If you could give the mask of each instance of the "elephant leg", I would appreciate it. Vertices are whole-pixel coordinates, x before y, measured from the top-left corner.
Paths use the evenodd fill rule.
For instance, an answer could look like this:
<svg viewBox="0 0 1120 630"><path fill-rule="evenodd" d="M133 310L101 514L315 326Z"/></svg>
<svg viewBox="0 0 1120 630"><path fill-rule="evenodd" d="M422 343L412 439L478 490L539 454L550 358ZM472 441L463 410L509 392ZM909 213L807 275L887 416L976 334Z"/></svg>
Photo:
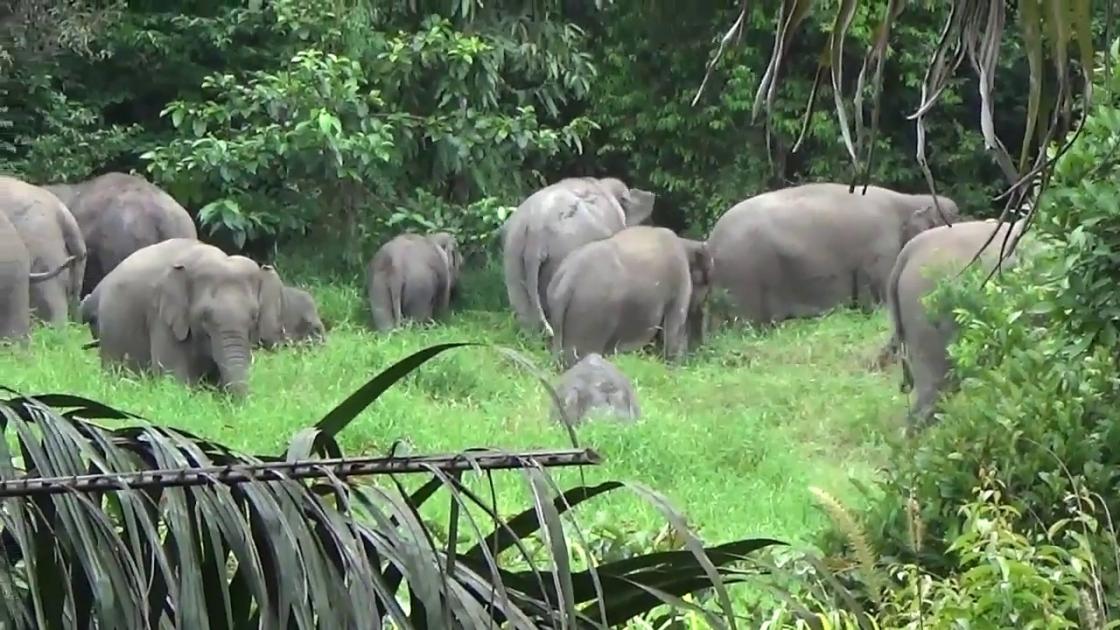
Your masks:
<svg viewBox="0 0 1120 630"><path fill-rule="evenodd" d="M916 394L915 404L908 418L908 429L913 432L927 425L934 413L942 392L946 391L950 383L948 358L943 346L924 347L916 343L904 359L904 382L908 373L913 390Z"/></svg>
<svg viewBox="0 0 1120 630"><path fill-rule="evenodd" d="M401 295L401 305L402 315L418 322L431 322L434 318L434 306L438 292L428 283L419 286L406 284Z"/></svg>
<svg viewBox="0 0 1120 630"><path fill-rule="evenodd" d="M374 328L380 332L387 332L399 325L400 313L400 283L398 278L385 274L377 274L372 278L368 292L368 296Z"/></svg>
<svg viewBox="0 0 1120 630"><path fill-rule="evenodd" d="M70 308L70 302L64 284L59 277L50 281L38 283L30 286L30 298L31 312L39 319L53 326L57 326L65 324L69 316Z"/></svg>
<svg viewBox="0 0 1120 630"><path fill-rule="evenodd" d="M195 364L193 353L188 342L178 342L168 328L160 323L154 322L150 335L151 351L151 367L153 372L173 375L179 380L191 386L198 384L205 375L205 371L198 368Z"/></svg>
<svg viewBox="0 0 1120 630"><path fill-rule="evenodd" d="M663 350L666 361L672 363L678 363L682 361L688 349L688 303L687 294L683 300L679 299L675 300L666 311L663 317L662 324Z"/></svg>

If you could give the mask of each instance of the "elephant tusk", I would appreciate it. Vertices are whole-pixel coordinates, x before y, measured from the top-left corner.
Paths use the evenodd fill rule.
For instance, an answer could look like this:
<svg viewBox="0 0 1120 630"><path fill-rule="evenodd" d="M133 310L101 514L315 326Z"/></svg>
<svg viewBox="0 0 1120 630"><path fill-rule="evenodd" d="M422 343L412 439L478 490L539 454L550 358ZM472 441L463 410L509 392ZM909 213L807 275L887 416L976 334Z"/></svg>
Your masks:
<svg viewBox="0 0 1120 630"><path fill-rule="evenodd" d="M549 322L547 320L543 320L545 333L549 338L555 337L555 333Z"/></svg>

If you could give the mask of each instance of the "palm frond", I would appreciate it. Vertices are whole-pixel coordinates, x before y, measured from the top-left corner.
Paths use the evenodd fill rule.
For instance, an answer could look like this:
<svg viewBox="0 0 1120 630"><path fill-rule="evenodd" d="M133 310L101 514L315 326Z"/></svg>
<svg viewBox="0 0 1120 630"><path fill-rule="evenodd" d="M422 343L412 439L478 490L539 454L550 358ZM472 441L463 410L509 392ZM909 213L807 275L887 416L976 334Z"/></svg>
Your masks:
<svg viewBox="0 0 1120 630"><path fill-rule="evenodd" d="M585 628L613 626L663 606L700 609L712 627L735 627L727 587L758 573L746 563L753 552L783 542L751 538L706 548L665 498L638 483L609 482L562 491L546 470L552 465L594 465L598 456L587 450L515 453L473 449L449 455L345 458L335 437L387 389L439 353L465 344L442 344L416 352L371 379L313 427L296 433L284 456L245 454L177 429L156 425L102 403L64 394L25 396L14 392L0 403L0 506L0 628L104 627L280 628ZM613 562L579 562L573 546L588 547L570 512L585 502L624 487L656 505L687 547ZM529 488L533 504L510 518L501 518L496 500L478 495L472 480L494 485L494 469L516 469ZM433 497L446 494L451 508L447 530L436 528L425 511ZM684 599L685 594L714 590L720 611L706 610ZM358 483L362 474L377 474L391 483ZM402 475L429 475L423 484L405 484ZM544 540L544 559L528 549L537 538ZM128 426L102 426L103 419L127 420Z"/></svg>

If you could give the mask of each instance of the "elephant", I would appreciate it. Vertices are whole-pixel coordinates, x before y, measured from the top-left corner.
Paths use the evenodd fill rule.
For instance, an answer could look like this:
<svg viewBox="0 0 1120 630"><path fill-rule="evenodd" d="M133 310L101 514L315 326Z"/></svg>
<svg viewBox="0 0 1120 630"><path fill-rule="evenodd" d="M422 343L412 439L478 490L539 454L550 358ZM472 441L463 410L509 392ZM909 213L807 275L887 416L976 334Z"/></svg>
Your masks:
<svg viewBox="0 0 1120 630"><path fill-rule="evenodd" d="M325 328L319 314L316 301L310 293L305 290L285 285L282 290L281 319L283 327L282 342L305 342L318 343L325 340Z"/></svg>
<svg viewBox="0 0 1120 630"><path fill-rule="evenodd" d="M75 218L58 198L47 190L10 176L0 176L0 213L4 214L19 235L30 257L31 269L36 272L50 272L64 266L69 273L54 275L51 279L39 281L31 285L29 294L31 313L39 319L52 325L61 325L76 313L84 270L87 260L87 248Z"/></svg>
<svg viewBox="0 0 1120 630"><path fill-rule="evenodd" d="M818 316L849 301L867 312L883 302L888 277L900 249L920 232L962 219L957 203L947 197L938 195L936 207L932 194L908 194L877 186L869 186L865 194L859 189L850 193L847 185L827 182L806 184L763 193L736 204L717 221L707 238L715 264L713 287L728 295L731 314L756 325L769 325L786 319Z"/></svg>
<svg viewBox="0 0 1120 630"><path fill-rule="evenodd" d="M503 226L503 267L508 298L520 324L526 331L542 331L550 338L554 333L549 319L546 290L558 267L569 254L587 243L607 238L627 227L643 224L652 213L656 197L654 193L628 186L617 178L581 178L564 178L535 192L523 201Z"/></svg>
<svg viewBox="0 0 1120 630"><path fill-rule="evenodd" d="M690 346L698 346L702 339L692 338L691 319L702 318L710 288L712 261L706 243L680 237L667 228L648 226L627 227L608 238L583 245L561 263L547 288L547 301L556 333L552 340L552 352L566 369L591 351L606 355L642 347L660 335L663 355L670 362L678 362Z"/></svg>
<svg viewBox="0 0 1120 630"><path fill-rule="evenodd" d="M238 399L248 395L248 378L253 346L258 343L262 330L281 330L280 295L284 286L272 266L262 266L243 256L229 256L216 247L192 239L176 238L146 246L124 258L83 301L81 312L98 342L103 367L119 364L136 372L168 373L191 386L206 383L217 384Z"/></svg>
<svg viewBox="0 0 1120 630"><path fill-rule="evenodd" d="M926 424L931 417L940 394L951 386L950 365L947 349L957 330L952 314L933 314L922 300L936 288L940 280L960 271L983 249L978 262L985 272L989 272L998 264L1003 268L1013 267L1018 261L1018 248L1010 252L1000 261L1001 248L1010 231L1012 239L1018 239L1024 225L1022 220L997 226L997 220L961 222L928 230L907 243L898 256L888 281L887 302L892 328L892 344L899 348L903 375L903 389L912 385L917 400L907 418L908 430L913 431Z"/></svg>
<svg viewBox="0 0 1120 630"><path fill-rule="evenodd" d="M408 233L400 234L383 245L370 260L367 267L367 290L374 326L379 332L386 332L401 325L405 318L420 321L429 321L442 317L449 311L451 299L457 288L462 261L456 237L444 231L427 235Z"/></svg>
<svg viewBox="0 0 1120 630"><path fill-rule="evenodd" d="M633 383L620 369L597 353L592 352L586 355L562 374L556 388L562 407L553 406L553 420L575 426L581 423L594 412L606 411L619 420L634 421L640 418L640 409Z"/></svg>
<svg viewBox="0 0 1120 630"><path fill-rule="evenodd" d="M145 246L173 238L198 239L197 229L189 213L169 194L140 176L118 172L109 172L85 181L73 184L52 184L45 187L62 200L76 219L89 251L81 295L89 295L100 281L129 255Z"/></svg>
<svg viewBox="0 0 1120 630"><path fill-rule="evenodd" d="M76 260L76 256L71 256L61 265L50 271L37 273L31 272L30 255L20 235L4 213L0 211L0 340L8 339L25 342L30 332L30 286L51 280L72 267Z"/></svg>

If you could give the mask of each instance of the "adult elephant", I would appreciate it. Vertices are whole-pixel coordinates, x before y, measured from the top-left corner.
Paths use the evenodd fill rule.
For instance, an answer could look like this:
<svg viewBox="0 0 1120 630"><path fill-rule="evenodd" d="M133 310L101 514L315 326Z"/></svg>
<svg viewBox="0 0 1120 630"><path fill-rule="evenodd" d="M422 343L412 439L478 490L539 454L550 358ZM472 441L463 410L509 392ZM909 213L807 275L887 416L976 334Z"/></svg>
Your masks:
<svg viewBox="0 0 1120 630"><path fill-rule="evenodd" d="M908 429L913 430L927 423L932 414L939 395L949 384L950 364L947 349L956 331L955 320L950 312L930 312L922 300L933 291L942 279L958 273L980 253L978 264L986 274L999 263L1002 269L1012 267L1017 261L1018 248L1007 253L1003 248L1009 233L1012 239L1018 239L1023 226L1023 221L998 225L996 220L962 222L929 230L911 240L900 252L888 281L887 301L892 323L892 341L899 346L904 388L912 385L916 400L907 419ZM1001 262L1000 253L1006 254Z"/></svg>
<svg viewBox="0 0 1120 630"><path fill-rule="evenodd" d="M508 298L521 326L530 331L543 331L551 337L554 333L549 319L546 293L548 285L560 264L572 252L584 244L607 238L627 227L641 224L651 215L656 197L654 193L630 187L617 178L601 178L582 177L564 179L539 190L523 201L503 227L504 272Z"/></svg>
<svg viewBox="0 0 1120 630"><path fill-rule="evenodd" d="M71 267L77 258L71 256L64 264L50 271L39 273L31 272L30 255L20 235L4 213L0 212L0 340L7 340L25 341L30 331L30 287L36 284L48 281L58 276Z"/></svg>
<svg viewBox="0 0 1120 630"><path fill-rule="evenodd" d="M258 342L262 330L280 330L282 282L275 270L242 256L228 256L218 248L193 239L169 239L136 251L114 268L82 303L82 314L98 337L102 365L121 364L137 372L146 371L169 373L191 385L207 382L219 385L239 397L247 394L252 347Z"/></svg>
<svg viewBox="0 0 1120 630"><path fill-rule="evenodd" d="M834 183L813 183L767 192L738 203L719 219L707 239L714 259L714 286L729 293L733 314L754 324L768 324L791 318L816 316L850 300L867 310L883 302L887 280L898 253L907 242L923 231L961 218L957 204L945 196L937 196L937 209L932 195L903 193L873 185L850 193L847 185Z"/></svg>
<svg viewBox="0 0 1120 630"><path fill-rule="evenodd" d="M197 230L189 213L169 194L140 176L118 172L110 172L76 184L53 184L46 187L62 199L77 221L89 250L89 260L85 268L82 295L90 293L103 278L132 253L146 246L173 238L198 239Z"/></svg>
<svg viewBox="0 0 1120 630"><path fill-rule="evenodd" d="M68 273L55 275L50 279L36 282L31 286L29 294L31 313L42 321L56 325L65 323L77 307L87 255L87 249L78 225L66 206L52 192L10 176L0 176L0 213L4 214L19 235L29 254L32 272L47 273L66 266Z"/></svg>
<svg viewBox="0 0 1120 630"><path fill-rule="evenodd" d="M583 357L595 352L603 356L643 347L660 335L664 357L673 363L682 359L688 348L702 342L701 322L710 284L712 261L705 243L679 237L666 227L636 226L624 229L608 238L583 245L564 260L549 284L547 296L556 331L552 347L562 366L568 368Z"/></svg>

